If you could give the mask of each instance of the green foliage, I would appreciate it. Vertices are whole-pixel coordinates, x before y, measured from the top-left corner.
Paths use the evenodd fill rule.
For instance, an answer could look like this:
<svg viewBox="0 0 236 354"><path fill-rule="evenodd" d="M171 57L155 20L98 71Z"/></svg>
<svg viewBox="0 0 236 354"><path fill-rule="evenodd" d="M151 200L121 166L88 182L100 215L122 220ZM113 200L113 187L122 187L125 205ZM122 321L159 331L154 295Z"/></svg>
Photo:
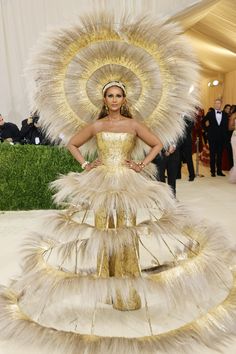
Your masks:
<svg viewBox="0 0 236 354"><path fill-rule="evenodd" d="M81 172L81 168L79 164L70 154L66 149L55 146L25 145L10 145L5 143L0 145L0 210L18 210L47 209L56 208L52 201L52 193L49 188L48 184L57 178L59 174L66 174L71 171Z"/></svg>

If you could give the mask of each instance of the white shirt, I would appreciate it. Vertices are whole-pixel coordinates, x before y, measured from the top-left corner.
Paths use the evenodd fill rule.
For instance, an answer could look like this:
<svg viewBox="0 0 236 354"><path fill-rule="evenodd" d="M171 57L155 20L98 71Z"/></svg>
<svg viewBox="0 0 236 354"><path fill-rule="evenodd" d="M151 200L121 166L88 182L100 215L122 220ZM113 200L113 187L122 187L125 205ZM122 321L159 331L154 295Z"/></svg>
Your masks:
<svg viewBox="0 0 236 354"><path fill-rule="evenodd" d="M222 118L222 112L218 113L216 112L219 110L215 110L215 111L216 118L218 125L220 125Z"/></svg>

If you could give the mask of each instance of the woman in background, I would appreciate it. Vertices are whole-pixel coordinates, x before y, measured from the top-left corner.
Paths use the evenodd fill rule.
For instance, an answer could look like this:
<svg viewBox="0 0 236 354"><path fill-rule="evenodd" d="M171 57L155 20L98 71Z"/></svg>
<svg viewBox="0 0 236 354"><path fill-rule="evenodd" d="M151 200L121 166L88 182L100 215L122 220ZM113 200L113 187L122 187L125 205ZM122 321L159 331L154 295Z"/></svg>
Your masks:
<svg viewBox="0 0 236 354"><path fill-rule="evenodd" d="M233 152L233 166L230 171L229 174L229 181L232 183L236 183L236 105L232 105L231 110L231 114L229 120L229 130L233 131L231 139L231 143Z"/></svg>

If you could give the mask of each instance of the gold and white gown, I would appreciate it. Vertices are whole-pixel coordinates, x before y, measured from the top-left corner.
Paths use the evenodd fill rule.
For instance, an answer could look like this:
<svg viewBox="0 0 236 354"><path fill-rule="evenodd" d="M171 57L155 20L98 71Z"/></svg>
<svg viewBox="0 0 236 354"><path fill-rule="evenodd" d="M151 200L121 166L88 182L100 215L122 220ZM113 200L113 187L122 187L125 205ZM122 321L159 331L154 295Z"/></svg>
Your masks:
<svg viewBox="0 0 236 354"><path fill-rule="evenodd" d="M54 201L68 208L57 212L50 217L44 231L29 240L25 248L25 260L21 279L12 282L9 288L2 287L0 297L0 338L11 339L25 346L31 344L41 346L42 353L85 354L127 354L182 353L199 352L199 344L216 348L236 332L236 292L233 267L233 259L222 230L218 227L199 220L174 199L168 186L156 181L148 171L137 173L125 166L124 160L130 159L136 143L136 135L129 133L100 132L96 136L99 157L104 164L88 172L70 173L51 183L56 192Z"/></svg>

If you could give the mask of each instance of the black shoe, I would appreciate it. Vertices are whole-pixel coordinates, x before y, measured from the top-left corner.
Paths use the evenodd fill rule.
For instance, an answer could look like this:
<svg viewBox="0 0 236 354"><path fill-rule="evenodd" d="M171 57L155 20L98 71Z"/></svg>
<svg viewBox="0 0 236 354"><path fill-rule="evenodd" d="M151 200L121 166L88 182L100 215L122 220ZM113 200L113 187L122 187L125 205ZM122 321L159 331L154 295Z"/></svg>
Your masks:
<svg viewBox="0 0 236 354"><path fill-rule="evenodd" d="M215 173L211 173L212 178L213 177L216 177Z"/></svg>
<svg viewBox="0 0 236 354"><path fill-rule="evenodd" d="M225 176L225 174L221 172L217 172L217 175L220 176Z"/></svg>
<svg viewBox="0 0 236 354"><path fill-rule="evenodd" d="M196 176L189 176L189 181L194 181L195 177Z"/></svg>

